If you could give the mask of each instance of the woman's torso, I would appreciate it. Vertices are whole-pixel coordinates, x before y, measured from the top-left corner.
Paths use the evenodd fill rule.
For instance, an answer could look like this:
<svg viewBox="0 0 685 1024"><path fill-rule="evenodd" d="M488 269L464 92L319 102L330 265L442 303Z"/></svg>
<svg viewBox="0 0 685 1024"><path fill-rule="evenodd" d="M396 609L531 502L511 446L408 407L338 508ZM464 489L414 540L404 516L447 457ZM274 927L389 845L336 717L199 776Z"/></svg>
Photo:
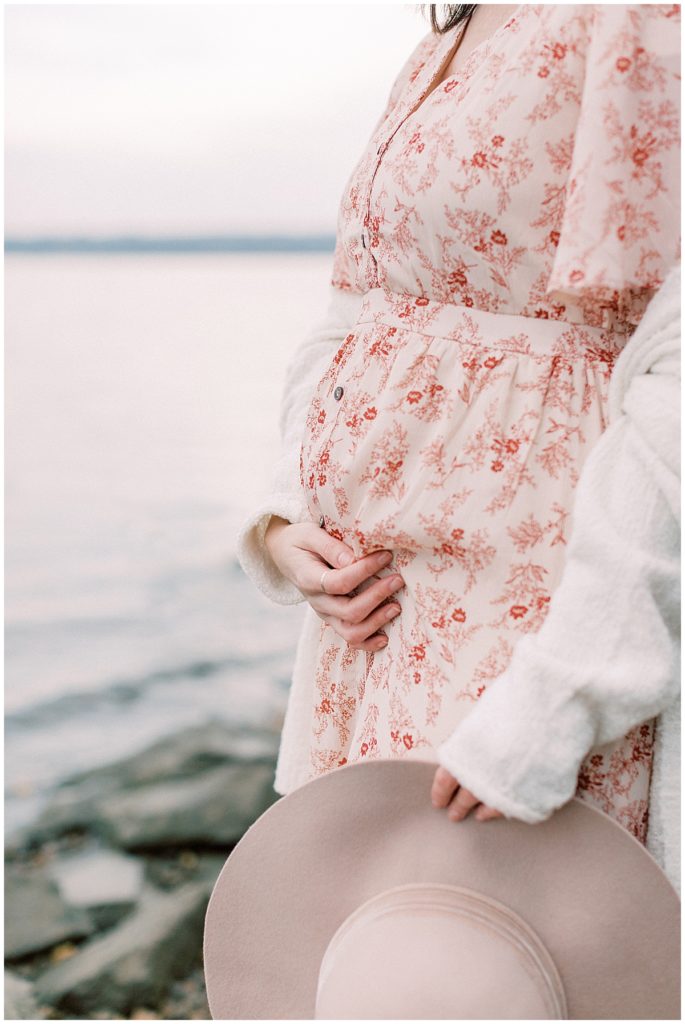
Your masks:
<svg viewBox="0 0 685 1024"><path fill-rule="evenodd" d="M522 5L436 86L458 34L423 38L397 79L386 110L347 183L340 206L333 284L363 293L362 313L322 377L310 406L301 460L302 482L312 516L360 553L390 547L407 586L399 596L403 613L387 627L388 647L377 656L352 651L322 623L309 709L295 742L309 747L309 766L285 783L287 789L347 761L369 756L431 756L492 680L505 669L518 636L540 627L561 572L572 521L573 493L586 456L606 425L607 390L612 365L677 250L678 234L662 215L660 187L672 199L677 131L668 108L674 98L673 67L659 50L673 8L617 15L607 6ZM591 751L581 773L580 790L644 840L653 722L608 748ZM630 74L641 112L635 136L624 75ZM280 784L300 754L284 749L279 767ZM596 116L607 130L597 145ZM658 108L661 124L645 124Z"/></svg>
<svg viewBox="0 0 685 1024"><path fill-rule="evenodd" d="M387 108L346 185L339 212L333 283L363 293L373 287L501 312L631 331L639 321L647 302L679 254L679 233L672 221L679 157L678 84L678 7L663 5L523 5L465 57L457 72L428 93L464 26L438 37L430 33L421 40L395 82Z"/></svg>

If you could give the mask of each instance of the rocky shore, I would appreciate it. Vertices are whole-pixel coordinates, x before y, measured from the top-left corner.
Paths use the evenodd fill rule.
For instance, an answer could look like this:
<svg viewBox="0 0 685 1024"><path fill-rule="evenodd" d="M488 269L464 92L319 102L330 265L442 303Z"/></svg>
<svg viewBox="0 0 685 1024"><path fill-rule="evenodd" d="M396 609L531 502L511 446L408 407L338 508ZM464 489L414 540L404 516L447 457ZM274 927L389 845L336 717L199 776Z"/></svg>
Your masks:
<svg viewBox="0 0 685 1024"><path fill-rule="evenodd" d="M279 735L267 730L238 730L217 721L176 734L131 757L67 780L57 789L37 820L9 840L5 853L5 1019L210 1019L203 979L202 940L205 911L211 891L226 858L249 826L278 798L272 787Z"/></svg>

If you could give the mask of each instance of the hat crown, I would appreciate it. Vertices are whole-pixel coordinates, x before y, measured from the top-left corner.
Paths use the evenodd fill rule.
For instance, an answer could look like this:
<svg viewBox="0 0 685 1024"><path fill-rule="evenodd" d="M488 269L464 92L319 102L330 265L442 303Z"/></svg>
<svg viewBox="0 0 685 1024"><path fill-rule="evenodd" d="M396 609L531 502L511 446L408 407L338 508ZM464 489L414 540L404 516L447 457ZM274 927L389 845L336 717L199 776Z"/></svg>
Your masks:
<svg viewBox="0 0 685 1024"><path fill-rule="evenodd" d="M506 817L485 827L470 816L457 827L428 800L436 765L432 762L378 759L346 765L323 774L273 804L247 832L229 856L213 890L207 910L203 951L209 1005L214 1019L314 1019L318 980L332 935L355 909L394 886L439 885L466 887L516 913L544 942L561 974L569 1019L680 1019L680 900L658 863L628 831L602 811L575 797L544 822L532 826ZM402 934L413 942L402 976L387 974L398 991L397 1003L386 1003L392 1017L436 1018L433 977L416 957L431 944L421 937L414 912ZM476 940L471 936L444 958L441 984L449 984ZM471 973L482 986L492 978L494 959L488 954ZM380 971L389 959L387 942L376 956L377 989L386 986ZM497 987L508 996L501 1018L513 1017L512 994L499 975ZM326 982L322 979L318 1016L328 1015ZM364 1001L364 1013L372 1014L373 990ZM351 988L370 971L364 963ZM393 918L393 946L399 918Z"/></svg>
<svg viewBox="0 0 685 1024"><path fill-rule="evenodd" d="M331 939L321 960L316 999L315 1019L566 1019L566 1000L559 972L542 940L524 920L505 905L473 889L445 884L415 883L389 888L360 905L344 920Z"/></svg>

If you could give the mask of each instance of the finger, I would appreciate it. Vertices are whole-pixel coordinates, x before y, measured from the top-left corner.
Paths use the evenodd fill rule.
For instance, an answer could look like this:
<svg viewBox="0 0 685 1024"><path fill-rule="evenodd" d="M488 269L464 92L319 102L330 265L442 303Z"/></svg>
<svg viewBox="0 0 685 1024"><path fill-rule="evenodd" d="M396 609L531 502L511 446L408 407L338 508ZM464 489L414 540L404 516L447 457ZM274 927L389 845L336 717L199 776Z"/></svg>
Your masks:
<svg viewBox="0 0 685 1024"><path fill-rule="evenodd" d="M431 800L434 807L446 807L454 794L459 784L455 778L443 766L437 768L434 776L431 791Z"/></svg>
<svg viewBox="0 0 685 1024"><path fill-rule="evenodd" d="M474 816L480 821L492 820L494 818L503 817L502 812L488 806L483 805L477 809Z"/></svg>
<svg viewBox="0 0 685 1024"><path fill-rule="evenodd" d="M333 595L326 593L312 594L309 601L318 614L332 616L350 624L361 623L383 602L392 594L404 586L404 580L398 575L393 575L376 581L360 594L352 597ZM329 579L327 575L325 582L327 588Z"/></svg>
<svg viewBox="0 0 685 1024"><path fill-rule="evenodd" d="M352 649L370 653L378 652L384 649L388 643L388 636L381 632L375 634L368 639L358 644L348 644Z"/></svg>
<svg viewBox="0 0 685 1024"><path fill-rule="evenodd" d="M399 604L391 603L382 606L361 623L351 624L334 617L330 617L330 623L338 634L352 647L361 644L375 633L384 625L398 615L401 610Z"/></svg>
<svg viewBox="0 0 685 1024"><path fill-rule="evenodd" d="M367 638L368 639L357 644L348 644L348 647L358 650L373 653L381 650L388 644L388 638L386 634L380 631ZM322 614L319 616L328 624L335 628L335 622L334 618L328 615Z"/></svg>
<svg viewBox="0 0 685 1024"><path fill-rule="evenodd" d="M344 569L329 568L325 580L326 592L330 595L348 595L365 580L390 564L392 560L392 553L388 551L379 551L363 557ZM321 592L320 582L322 571L327 567L319 560L313 557L307 569L305 586L311 593Z"/></svg>
<svg viewBox="0 0 685 1024"><path fill-rule="evenodd" d="M460 786L448 809L448 817L453 821L460 821L466 816L473 807L480 803L479 798L474 795L471 791L462 786Z"/></svg>
<svg viewBox="0 0 685 1024"><path fill-rule="evenodd" d="M323 529L306 523L306 528L303 532L303 539L299 544L302 550L313 551L331 567L342 567L350 565L355 561L355 553L348 545L329 534Z"/></svg>
<svg viewBox="0 0 685 1024"><path fill-rule="evenodd" d="M326 588L330 593L338 595L349 595L363 583L388 566L392 561L392 553L388 551L379 551L362 557L347 568L331 570L330 575L326 577Z"/></svg>
<svg viewBox="0 0 685 1024"><path fill-rule="evenodd" d="M362 623L394 593L401 589L404 585L404 581L401 576L394 574L376 581L360 593L350 598L336 596L332 598L331 614L335 615L343 621L353 625Z"/></svg>

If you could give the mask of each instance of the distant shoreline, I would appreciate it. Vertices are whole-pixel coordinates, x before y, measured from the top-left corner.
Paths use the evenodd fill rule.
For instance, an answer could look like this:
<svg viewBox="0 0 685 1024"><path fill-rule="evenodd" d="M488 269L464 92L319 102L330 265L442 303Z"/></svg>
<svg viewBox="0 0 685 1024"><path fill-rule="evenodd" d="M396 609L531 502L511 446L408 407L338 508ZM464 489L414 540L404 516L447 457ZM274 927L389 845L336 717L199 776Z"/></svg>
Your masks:
<svg viewBox="0 0 685 1024"><path fill-rule="evenodd" d="M246 253L333 252L336 236L327 234L301 236L279 235L227 235L171 237L137 236L82 237L73 236L18 238L5 238L4 253L51 254L73 253L84 254L111 253L161 253Z"/></svg>

